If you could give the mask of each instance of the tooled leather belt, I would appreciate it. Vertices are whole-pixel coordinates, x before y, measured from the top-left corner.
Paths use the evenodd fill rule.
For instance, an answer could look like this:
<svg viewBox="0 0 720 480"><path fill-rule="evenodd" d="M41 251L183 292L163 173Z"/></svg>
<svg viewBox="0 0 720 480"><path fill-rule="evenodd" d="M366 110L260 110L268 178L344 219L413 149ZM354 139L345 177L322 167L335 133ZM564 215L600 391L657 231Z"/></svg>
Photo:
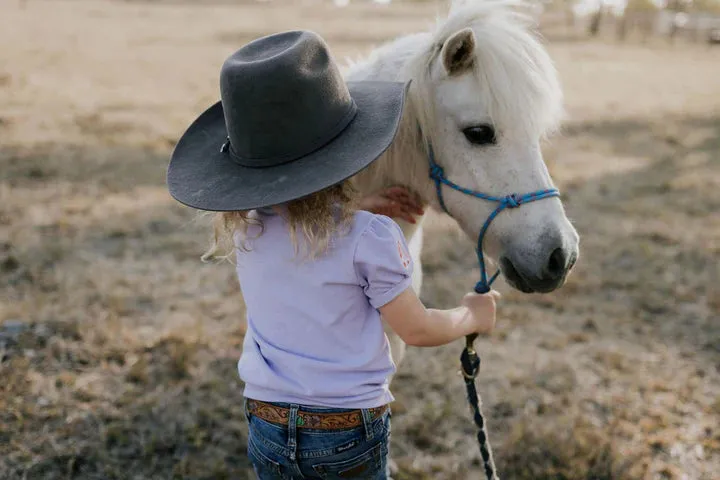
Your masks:
<svg viewBox="0 0 720 480"><path fill-rule="evenodd" d="M326 430L332 430L356 428L363 424L361 409L344 412L323 413L311 412L307 412L300 410L297 413L297 427ZM288 408L279 407L265 402L255 400L247 399L247 408L249 413L263 420L273 423L287 426L290 413ZM389 406L385 405L383 406L369 409L372 421L383 415Z"/></svg>

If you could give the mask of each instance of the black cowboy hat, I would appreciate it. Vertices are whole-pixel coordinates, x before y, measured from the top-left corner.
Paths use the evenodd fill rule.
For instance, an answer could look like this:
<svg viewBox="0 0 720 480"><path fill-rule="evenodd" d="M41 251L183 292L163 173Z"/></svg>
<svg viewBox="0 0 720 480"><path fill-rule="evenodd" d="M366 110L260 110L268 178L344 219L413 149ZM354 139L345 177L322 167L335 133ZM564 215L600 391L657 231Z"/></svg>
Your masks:
<svg viewBox="0 0 720 480"><path fill-rule="evenodd" d="M365 168L388 148L396 134L403 110L406 84L393 82L345 82L321 37L309 31L292 31L260 38L244 46L225 61L220 74L221 100L199 116L183 135L173 151L167 174L168 187L172 196L181 203L201 210L220 211L246 210L279 204L306 196L343 181Z"/></svg>

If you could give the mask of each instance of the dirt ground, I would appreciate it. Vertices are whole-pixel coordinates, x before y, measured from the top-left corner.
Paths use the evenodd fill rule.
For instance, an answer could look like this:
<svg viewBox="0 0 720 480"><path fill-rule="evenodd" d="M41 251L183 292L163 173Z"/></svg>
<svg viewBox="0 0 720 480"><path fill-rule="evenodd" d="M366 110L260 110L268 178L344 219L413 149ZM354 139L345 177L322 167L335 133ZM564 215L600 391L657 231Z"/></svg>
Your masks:
<svg viewBox="0 0 720 480"><path fill-rule="evenodd" d="M428 27L441 9L433 4L332 8L329 1L288 7L285 2L237 5L87 1L3 1L0 14L0 479L87 479L250 478L236 362L240 353L243 304L231 266L202 265L198 259L207 242L206 220L171 200L163 183L169 152L188 122L218 97L217 76L223 59L248 39L285 28L312 28L325 35L337 56L359 56L386 39ZM496 335L479 343L484 362L479 382L500 471L505 479L718 479L720 473L720 50L700 45L590 42L549 36L549 49L558 66L567 95L569 118L562 133L545 146L547 160L582 238L580 262L564 289L546 296L526 296L505 288ZM399 479L480 479L478 456L457 364L460 344L429 350L411 349L396 378L392 451ZM437 216L431 219L424 258L427 275L423 300L434 306L453 306L478 275L471 242L458 234L451 221Z"/></svg>

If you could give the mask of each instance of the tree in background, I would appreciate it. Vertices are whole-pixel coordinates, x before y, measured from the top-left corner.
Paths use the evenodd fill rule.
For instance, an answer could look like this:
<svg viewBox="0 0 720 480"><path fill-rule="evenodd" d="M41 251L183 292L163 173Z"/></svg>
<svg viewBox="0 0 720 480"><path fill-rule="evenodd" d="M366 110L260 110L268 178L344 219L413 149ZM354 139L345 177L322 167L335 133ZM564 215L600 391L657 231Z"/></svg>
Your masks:
<svg viewBox="0 0 720 480"><path fill-rule="evenodd" d="M639 27L642 34L643 41L646 41L652 30L653 18L659 10L659 6L652 0L628 0L626 5L617 23L617 38L622 41L626 39L629 30L635 26Z"/></svg>
<svg viewBox="0 0 720 480"><path fill-rule="evenodd" d="M604 0L600 0L597 10L593 14L589 23L588 28L588 32L590 36L596 36L599 34L600 28L606 8L605 2Z"/></svg>

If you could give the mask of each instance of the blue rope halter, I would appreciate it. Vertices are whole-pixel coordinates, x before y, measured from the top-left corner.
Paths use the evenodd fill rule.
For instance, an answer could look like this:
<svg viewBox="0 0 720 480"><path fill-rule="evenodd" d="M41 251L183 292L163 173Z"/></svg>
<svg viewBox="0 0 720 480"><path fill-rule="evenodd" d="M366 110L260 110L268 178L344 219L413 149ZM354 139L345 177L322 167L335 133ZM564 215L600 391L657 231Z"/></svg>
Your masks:
<svg viewBox="0 0 720 480"><path fill-rule="evenodd" d="M488 293L492 284L501 272L497 270L488 280L483 251L483 243L484 237L491 223L497 216L501 212L507 208L517 208L524 204L543 199L561 196L556 188L527 193L522 195L512 194L502 197L498 197L461 187L446 178L442 167L436 163L433 147L428 143L428 158L430 166L430 178L434 180L439 202L443 210L448 213L442 193L442 184L466 195L497 203L498 205L485 221L479 233L476 250L480 268L481 277L474 288L477 293Z"/></svg>
<svg viewBox="0 0 720 480"><path fill-rule="evenodd" d="M441 166L437 164L432 146L428 142L428 158L430 166L430 177L435 183L439 202L444 211L449 214L442 193L442 186L444 185L469 196L497 203L497 207L493 210L484 223L478 236L477 247L477 255L482 276L473 289L478 293L487 293L499 274L499 270L488 279L483 252L483 243L484 237L491 223L497 216L501 212L507 208L517 208L524 204L543 199L560 196L559 191L555 189L542 190L522 195L512 194L502 197L498 197L471 190L460 186L447 179ZM465 384L467 396L473 415L473 420L478 430L476 437L480 448L485 473L487 480L498 480L489 440L487 434L486 423L481 408L475 381L480 369L481 360L474 347L474 341L478 334L471 334L466 337L466 345L461 355L460 361Z"/></svg>

